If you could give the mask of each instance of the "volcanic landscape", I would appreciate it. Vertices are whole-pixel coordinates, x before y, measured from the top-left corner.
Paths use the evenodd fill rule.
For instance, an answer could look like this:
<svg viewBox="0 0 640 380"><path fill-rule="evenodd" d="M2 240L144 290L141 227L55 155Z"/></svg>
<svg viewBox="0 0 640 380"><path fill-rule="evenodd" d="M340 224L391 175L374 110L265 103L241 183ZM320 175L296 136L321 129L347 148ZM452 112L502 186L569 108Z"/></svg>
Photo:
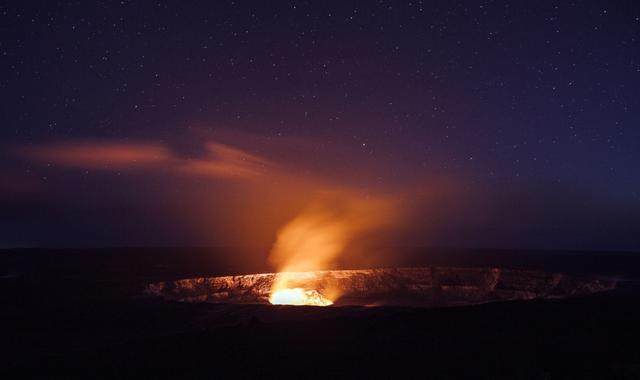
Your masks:
<svg viewBox="0 0 640 380"><path fill-rule="evenodd" d="M236 376L269 377L397 377L427 370L431 378L474 377L539 379L543 378L638 378L638 351L632 349L640 337L639 262L634 254L605 253L420 250L425 260L399 268L313 271L308 273L264 273L266 266L249 268L254 274L229 276L224 274L246 272L248 268L232 265L228 259L239 252L229 249L161 248L86 250L8 250L0 253L2 318L12 323L0 325L4 363L0 371L7 379L17 372L26 376L122 377L127 376L177 377ZM329 307L270 304L277 283L331 300Z"/></svg>

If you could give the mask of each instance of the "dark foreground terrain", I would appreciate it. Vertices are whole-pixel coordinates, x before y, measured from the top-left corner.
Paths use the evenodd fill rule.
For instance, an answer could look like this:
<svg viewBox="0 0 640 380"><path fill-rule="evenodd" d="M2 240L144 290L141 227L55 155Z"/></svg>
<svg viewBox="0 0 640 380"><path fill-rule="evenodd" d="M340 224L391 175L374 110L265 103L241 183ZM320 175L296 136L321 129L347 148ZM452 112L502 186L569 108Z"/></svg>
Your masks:
<svg viewBox="0 0 640 380"><path fill-rule="evenodd" d="M151 282L240 272L220 258L230 254L224 249L113 249L105 250L0 250L0 349L0 377L154 377L323 377L565 379L639 379L640 371L640 256L630 253L525 252L424 250L418 265L493 266L611 276L620 280L618 290L570 299L499 302L473 306L433 309L388 307L382 308L344 307L340 308L276 307L265 305L226 305L167 302L142 295L142 289ZM244 268L244 273L259 272L267 268Z"/></svg>

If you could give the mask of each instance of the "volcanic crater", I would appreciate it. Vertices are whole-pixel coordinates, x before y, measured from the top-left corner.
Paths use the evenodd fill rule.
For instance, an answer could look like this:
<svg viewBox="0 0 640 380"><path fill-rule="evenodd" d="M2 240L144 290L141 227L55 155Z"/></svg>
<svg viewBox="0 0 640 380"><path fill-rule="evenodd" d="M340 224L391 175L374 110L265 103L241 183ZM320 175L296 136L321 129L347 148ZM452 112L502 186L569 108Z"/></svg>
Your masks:
<svg viewBox="0 0 640 380"><path fill-rule="evenodd" d="M419 268L400 268L337 270L281 273L268 273L214 277L203 277L153 283L148 285L145 290L147 294L161 297L169 301L242 304L269 304L274 284L285 276L289 288L316 292L324 296L331 295L334 306L388 306L443 307L477 304L500 301L563 298L586 295L613 289L616 285L615 280L597 277L514 269L490 268L423 267Z"/></svg>

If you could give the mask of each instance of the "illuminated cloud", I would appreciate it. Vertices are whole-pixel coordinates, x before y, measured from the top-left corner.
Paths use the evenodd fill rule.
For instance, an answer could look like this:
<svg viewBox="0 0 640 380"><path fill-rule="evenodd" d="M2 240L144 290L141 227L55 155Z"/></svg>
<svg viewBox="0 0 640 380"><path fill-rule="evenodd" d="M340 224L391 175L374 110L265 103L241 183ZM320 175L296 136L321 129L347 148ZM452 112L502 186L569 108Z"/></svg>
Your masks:
<svg viewBox="0 0 640 380"><path fill-rule="evenodd" d="M66 142L64 143L56 143L20 149L19 153L30 160L42 164L51 164L59 166L77 168L103 169L105 170L147 166L169 161L171 157L170 151L160 144L137 144L116 142L112 143L96 142Z"/></svg>
<svg viewBox="0 0 640 380"><path fill-rule="evenodd" d="M188 158L179 155L163 144L153 143L104 142L87 141L77 142L54 143L18 149L19 155L31 161L36 163L61 167L104 170L108 171L141 168L168 172L197 177L206 177L232 179L249 179L261 177L275 170L276 165L264 158L246 152L240 149L216 142L210 142L206 144L206 155L196 158Z"/></svg>
<svg viewBox="0 0 640 380"><path fill-rule="evenodd" d="M207 144L208 155L202 159L186 160L180 163L182 171L196 175L229 178L257 178L273 172L275 165L266 159L226 145L212 142Z"/></svg>

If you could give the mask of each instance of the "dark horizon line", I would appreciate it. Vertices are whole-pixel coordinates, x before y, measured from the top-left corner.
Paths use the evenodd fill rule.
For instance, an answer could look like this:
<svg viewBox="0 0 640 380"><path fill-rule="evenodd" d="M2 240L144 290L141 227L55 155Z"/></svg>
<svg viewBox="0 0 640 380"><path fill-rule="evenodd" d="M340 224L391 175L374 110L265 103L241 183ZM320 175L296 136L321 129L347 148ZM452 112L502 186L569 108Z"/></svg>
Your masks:
<svg viewBox="0 0 640 380"><path fill-rule="evenodd" d="M241 245L136 245L122 246L118 245L110 246L35 246L29 247L21 246L0 248L0 254L18 251L80 251L87 250L91 251L114 250L129 250L133 249L154 250L181 249L215 249L264 248L264 245L254 244L256 245L245 244ZM607 249L572 249L560 248L556 249L550 248L512 248L506 247L496 248L487 248L456 246L434 245L387 245L382 248L421 249L472 252L497 252L501 253L510 252L535 253L555 253L570 254L575 253L586 254L584 253L593 254L603 253L614 254L640 254L639 250Z"/></svg>

